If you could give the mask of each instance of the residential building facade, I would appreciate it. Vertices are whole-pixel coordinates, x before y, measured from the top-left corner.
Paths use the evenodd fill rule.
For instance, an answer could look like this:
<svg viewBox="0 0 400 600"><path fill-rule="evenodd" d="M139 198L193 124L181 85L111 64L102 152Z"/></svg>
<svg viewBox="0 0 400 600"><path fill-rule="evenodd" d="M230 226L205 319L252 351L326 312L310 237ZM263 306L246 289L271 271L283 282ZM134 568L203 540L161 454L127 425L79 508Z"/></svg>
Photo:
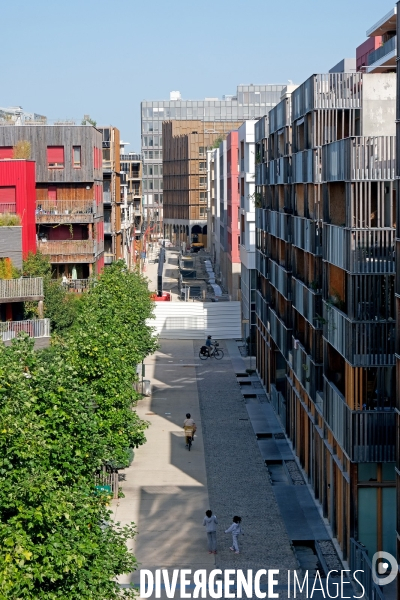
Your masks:
<svg viewBox="0 0 400 600"><path fill-rule="evenodd" d="M120 154L120 162L121 204L122 210L121 219L123 258L131 269L136 263L139 264L140 260L142 224L143 223L142 208L142 162L140 154L132 153Z"/></svg>
<svg viewBox="0 0 400 600"><path fill-rule="evenodd" d="M193 242L201 242L207 247L207 150L216 142L227 136L232 127L237 127L239 123L222 122L212 123L199 120L195 121L164 121L162 130L164 143L163 150L164 223L163 224L164 236L178 244L182 242L189 244Z"/></svg>
<svg viewBox="0 0 400 600"><path fill-rule="evenodd" d="M248 339L252 346L251 351L255 350L252 345L255 341L256 328L255 299L256 285L255 252L255 208L257 200L255 196L255 164L261 161L261 156L256 156L254 140L256 120L247 120L238 128L239 166L239 178L240 210L239 214L240 226L240 252L241 274L240 280L241 289L242 330L244 339ZM264 117L259 121L263 122L269 117Z"/></svg>
<svg viewBox="0 0 400 600"><path fill-rule="evenodd" d="M104 241L104 263L107 265L119 259L123 256L121 221L121 200L120 177L120 133L118 129L110 125L99 127L99 130L102 136L102 157L103 191L104 219L105 226Z"/></svg>
<svg viewBox="0 0 400 600"><path fill-rule="evenodd" d="M84 279L100 271L103 266L103 250L104 246L103 221L101 145L101 135L98 130L91 126L67 126L27 125L19 126L6 124L0 127L0 158L9 159L13 158L13 148L19 141L27 141L30 145L30 157L36 164L36 207L37 249L48 256L53 267L55 276L65 275L74 279Z"/></svg>
<svg viewBox="0 0 400 600"><path fill-rule="evenodd" d="M395 292L396 314L396 322L397 326L396 333L396 480L397 496L396 519L396 531L397 561L400 562L400 329L399 325L400 321L400 154L399 150L400 132L400 95L397 91L396 100L396 189L397 195L396 218L396 287ZM397 90L400 90L400 72L397 66ZM399 64L400 58L400 49L396 49L396 63ZM397 21L397 37L399 40L400 30L400 25ZM400 585L397 585L397 598L400 600ZM397 2L396 9L400 11L400 2Z"/></svg>
<svg viewBox="0 0 400 600"><path fill-rule="evenodd" d="M367 40L356 49L357 63L357 70L368 73L374 73L395 72L396 68L397 44L396 28L397 20L397 7L395 6L366 32Z"/></svg>
<svg viewBox="0 0 400 600"><path fill-rule="evenodd" d="M240 123L247 119L258 118L265 114L278 102L283 85L250 85L238 85L236 95L224 96L222 100L215 98L207 98L203 100L182 100L180 92L170 92L170 100L150 101L142 101L141 106L141 152L143 159L143 183L144 215L147 220L147 213L157 220L155 233L162 234L163 210L163 157L162 152L163 146L162 125L163 121L195 121L199 120L214 124L224 121ZM235 129L233 124L230 129Z"/></svg>
<svg viewBox="0 0 400 600"><path fill-rule="evenodd" d="M360 541L367 549L370 557L378 550L395 551L394 518L395 489L394 485L395 435L394 405L395 391L394 354L395 321L394 302L394 142L395 74L329 73L311 77L301 85L282 95L282 100L256 128L256 153L262 161L256 167L256 192L260 208L256 209L257 321L257 369L336 537L347 560L354 544Z"/></svg>

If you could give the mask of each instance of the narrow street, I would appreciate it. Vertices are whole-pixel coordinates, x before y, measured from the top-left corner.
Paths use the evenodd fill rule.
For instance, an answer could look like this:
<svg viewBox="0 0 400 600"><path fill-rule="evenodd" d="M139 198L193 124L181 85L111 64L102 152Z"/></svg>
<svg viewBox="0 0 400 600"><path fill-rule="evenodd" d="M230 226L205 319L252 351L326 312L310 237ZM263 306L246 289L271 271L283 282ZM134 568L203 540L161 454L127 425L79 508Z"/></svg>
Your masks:
<svg viewBox="0 0 400 600"><path fill-rule="evenodd" d="M266 465L270 456L278 464L277 455L294 462L291 451L284 436L262 389L257 389L257 378L252 377L245 389L237 375L245 366L234 341L221 341L226 357L221 361L200 361L198 357L199 341L162 340L160 350L146 360L146 378L151 380L152 395L140 401L138 407L140 417L149 421L146 444L137 450L131 467L123 472L121 483L125 497L114 503L115 520L123 524L133 521L137 524L138 534L132 546L141 569L230 569L280 569L285 582L287 570L299 569L312 571L318 567L318 558L306 547L312 540L324 540L331 544L329 535L304 482L282 481L275 487ZM218 516L218 555L208 555L206 534L201 522L208 507ZM229 550L231 536L223 534L235 514L242 516L245 535L239 539L241 554L235 555ZM186 411L190 412L199 426L191 452L185 448L182 426ZM139 584L139 571L120 580L122 585ZM275 440L254 435L259 428L272 430ZM283 581L279 588L284 598L288 594ZM295 553L292 545L295 539L297 544Z"/></svg>

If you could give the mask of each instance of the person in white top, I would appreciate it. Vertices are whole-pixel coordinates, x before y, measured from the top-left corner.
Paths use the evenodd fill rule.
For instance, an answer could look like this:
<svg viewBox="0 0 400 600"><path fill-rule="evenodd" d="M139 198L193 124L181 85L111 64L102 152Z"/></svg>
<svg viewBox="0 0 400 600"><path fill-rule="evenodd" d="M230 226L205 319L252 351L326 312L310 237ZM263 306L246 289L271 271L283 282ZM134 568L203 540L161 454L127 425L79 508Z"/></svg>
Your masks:
<svg viewBox="0 0 400 600"><path fill-rule="evenodd" d="M243 532L240 524L242 519L238 516L234 516L232 525L224 532L227 533L232 533L233 544L230 548L230 550L236 552L234 553L239 554L239 549L237 540L238 536L238 535L242 534L243 536Z"/></svg>

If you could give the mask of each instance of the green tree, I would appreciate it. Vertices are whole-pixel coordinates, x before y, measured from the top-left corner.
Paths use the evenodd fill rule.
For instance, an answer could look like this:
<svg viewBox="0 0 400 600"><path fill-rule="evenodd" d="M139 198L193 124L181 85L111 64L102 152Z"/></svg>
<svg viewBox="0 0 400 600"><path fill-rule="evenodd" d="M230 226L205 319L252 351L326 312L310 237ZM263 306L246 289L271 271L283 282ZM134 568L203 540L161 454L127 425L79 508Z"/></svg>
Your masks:
<svg viewBox="0 0 400 600"><path fill-rule="evenodd" d="M104 600L133 597L131 590L121 593L115 581L115 576L136 569L136 561L125 542L136 534L133 526L123 528L111 524L107 495L95 493L93 475L94 470L103 460L105 448L99 425L101 417L97 412L93 395L89 386L82 386L74 371L55 350L49 354L34 352L32 339L21 337L13 342L11 347L0 346L0 596L3 600L27 599Z"/></svg>
<svg viewBox="0 0 400 600"><path fill-rule="evenodd" d="M73 365L77 375L84 385L89 384L94 393L98 412L101 416L101 433L108 446L108 460L126 464L127 449L144 443L147 423L141 420L133 409L139 396L134 390L133 383L137 380L136 367L145 357L156 349L157 345L152 329L147 323L153 314L153 303L150 297L146 279L136 272L128 272L124 261L117 261L105 270L88 293L83 296L81 309L73 326L60 343L64 345L68 363Z"/></svg>
<svg viewBox="0 0 400 600"><path fill-rule="evenodd" d="M44 299L44 316L50 319L52 331L59 333L71 326L79 311L80 297L65 290L57 279L52 279L52 271L49 257L39 252L34 253L30 253L23 264L23 275L29 277L43 277ZM34 318L38 316L38 308L36 303L25 303L25 313L27 318Z"/></svg>

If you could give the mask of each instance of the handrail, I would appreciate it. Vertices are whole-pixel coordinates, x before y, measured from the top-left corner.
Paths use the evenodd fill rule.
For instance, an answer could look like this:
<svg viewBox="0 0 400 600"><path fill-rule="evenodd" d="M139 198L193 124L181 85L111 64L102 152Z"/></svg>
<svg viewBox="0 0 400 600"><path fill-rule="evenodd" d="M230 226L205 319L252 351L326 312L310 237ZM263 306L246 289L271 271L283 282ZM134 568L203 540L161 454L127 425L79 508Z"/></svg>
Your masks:
<svg viewBox="0 0 400 600"><path fill-rule="evenodd" d="M36 278L3 279L0 279L0 299L27 298L43 298L43 278L38 277Z"/></svg>
<svg viewBox="0 0 400 600"><path fill-rule="evenodd" d="M50 319L46 318L44 319L39 319L16 321L12 321L0 322L0 338L3 341L8 341L15 338L21 332L27 333L31 337L35 338L50 337Z"/></svg>

